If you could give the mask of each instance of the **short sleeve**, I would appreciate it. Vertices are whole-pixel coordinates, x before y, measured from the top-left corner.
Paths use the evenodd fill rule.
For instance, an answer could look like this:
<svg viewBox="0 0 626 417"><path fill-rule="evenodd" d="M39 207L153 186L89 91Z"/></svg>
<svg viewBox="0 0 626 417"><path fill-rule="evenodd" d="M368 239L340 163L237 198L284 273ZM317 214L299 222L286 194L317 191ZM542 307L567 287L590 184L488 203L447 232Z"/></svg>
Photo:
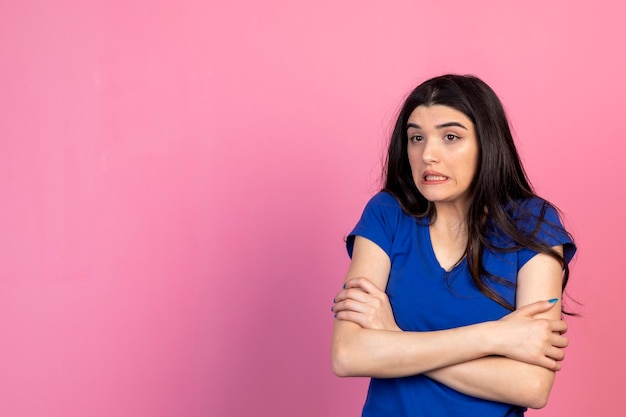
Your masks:
<svg viewBox="0 0 626 417"><path fill-rule="evenodd" d="M568 264L573 258L576 252L576 247L569 233L566 231L556 210L552 205L538 198L533 198L521 205L523 214L519 214L518 223L522 230L530 234L536 230L536 238L541 242L549 246L563 245L563 257ZM520 250L518 257L518 270L533 257L538 253L530 249L525 248ZM543 211L543 221L539 222Z"/></svg>
<svg viewBox="0 0 626 417"><path fill-rule="evenodd" d="M346 245L349 256L352 257L354 242L356 236L360 236L368 239L376 244L391 258L391 249L396 231L402 214L402 210L398 201L390 194L386 192L380 192L370 199L363 211L360 219L352 231L347 238Z"/></svg>

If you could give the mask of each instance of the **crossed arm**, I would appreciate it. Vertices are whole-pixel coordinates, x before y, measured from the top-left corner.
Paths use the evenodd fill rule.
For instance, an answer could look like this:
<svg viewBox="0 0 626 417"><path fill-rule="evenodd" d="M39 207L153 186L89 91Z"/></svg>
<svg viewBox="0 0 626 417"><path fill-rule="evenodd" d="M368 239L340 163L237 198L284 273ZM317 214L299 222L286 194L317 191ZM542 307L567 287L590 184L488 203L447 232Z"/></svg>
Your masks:
<svg viewBox="0 0 626 417"><path fill-rule="evenodd" d="M480 398L540 409L546 404L554 379L554 374L560 367L568 341L563 335L568 326L561 319L560 305L545 300L561 297L561 266L547 255L536 255L518 273L517 303L518 309L500 320L434 332L404 332L396 325L388 298L384 292L390 271L390 261L385 252L372 242L362 237L356 237L351 264L347 274L345 288L340 291L335 300L334 311L337 319L333 330L332 355L333 371L340 376L365 376L385 378L424 374L460 392Z"/></svg>

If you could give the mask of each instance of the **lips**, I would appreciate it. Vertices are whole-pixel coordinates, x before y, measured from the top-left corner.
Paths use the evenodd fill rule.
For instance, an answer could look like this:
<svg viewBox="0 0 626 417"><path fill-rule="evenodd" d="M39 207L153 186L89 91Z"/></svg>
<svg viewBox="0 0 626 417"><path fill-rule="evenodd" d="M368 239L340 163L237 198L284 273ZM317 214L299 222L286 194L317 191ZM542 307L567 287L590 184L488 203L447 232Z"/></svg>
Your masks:
<svg viewBox="0 0 626 417"><path fill-rule="evenodd" d="M423 173L423 178L424 182L435 182L446 181L449 177L446 176L438 172L431 171L427 171Z"/></svg>
<svg viewBox="0 0 626 417"><path fill-rule="evenodd" d="M448 177L436 175L427 175L425 176L424 177L425 181L443 181L447 179Z"/></svg>

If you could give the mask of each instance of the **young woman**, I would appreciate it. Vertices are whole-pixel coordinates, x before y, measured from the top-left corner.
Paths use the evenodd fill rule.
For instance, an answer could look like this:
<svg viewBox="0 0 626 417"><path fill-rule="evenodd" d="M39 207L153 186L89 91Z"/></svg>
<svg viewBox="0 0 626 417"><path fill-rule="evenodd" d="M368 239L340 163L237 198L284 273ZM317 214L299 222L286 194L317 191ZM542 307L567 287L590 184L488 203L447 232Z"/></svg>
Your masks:
<svg viewBox="0 0 626 417"><path fill-rule="evenodd" d="M545 405L564 356L566 324L562 319L561 296L569 275L568 264L577 249L552 205L535 194L520 163L503 107L493 90L476 76L446 75L425 81L408 96L400 112L390 142L386 163L386 187L371 199L346 243L351 260L343 289L336 296L333 308L336 317L332 345L332 369L338 376L369 376L371 380L362 416L522 416L527 407L540 408Z"/></svg>

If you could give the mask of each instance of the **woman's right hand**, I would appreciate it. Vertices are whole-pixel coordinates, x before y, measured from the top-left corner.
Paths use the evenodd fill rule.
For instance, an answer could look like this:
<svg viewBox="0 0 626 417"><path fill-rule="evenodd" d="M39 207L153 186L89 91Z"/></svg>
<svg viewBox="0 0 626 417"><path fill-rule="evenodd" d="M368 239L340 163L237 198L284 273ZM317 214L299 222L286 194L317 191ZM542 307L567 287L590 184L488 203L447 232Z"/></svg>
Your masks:
<svg viewBox="0 0 626 417"><path fill-rule="evenodd" d="M555 371L561 370L561 362L564 358L564 349L568 344L568 339L562 335L567 331L567 323L562 320L557 320L535 317L552 309L557 304L547 301L539 301L522 307L504 317L496 322L499 326L496 350L501 355L520 361L540 366Z"/></svg>

